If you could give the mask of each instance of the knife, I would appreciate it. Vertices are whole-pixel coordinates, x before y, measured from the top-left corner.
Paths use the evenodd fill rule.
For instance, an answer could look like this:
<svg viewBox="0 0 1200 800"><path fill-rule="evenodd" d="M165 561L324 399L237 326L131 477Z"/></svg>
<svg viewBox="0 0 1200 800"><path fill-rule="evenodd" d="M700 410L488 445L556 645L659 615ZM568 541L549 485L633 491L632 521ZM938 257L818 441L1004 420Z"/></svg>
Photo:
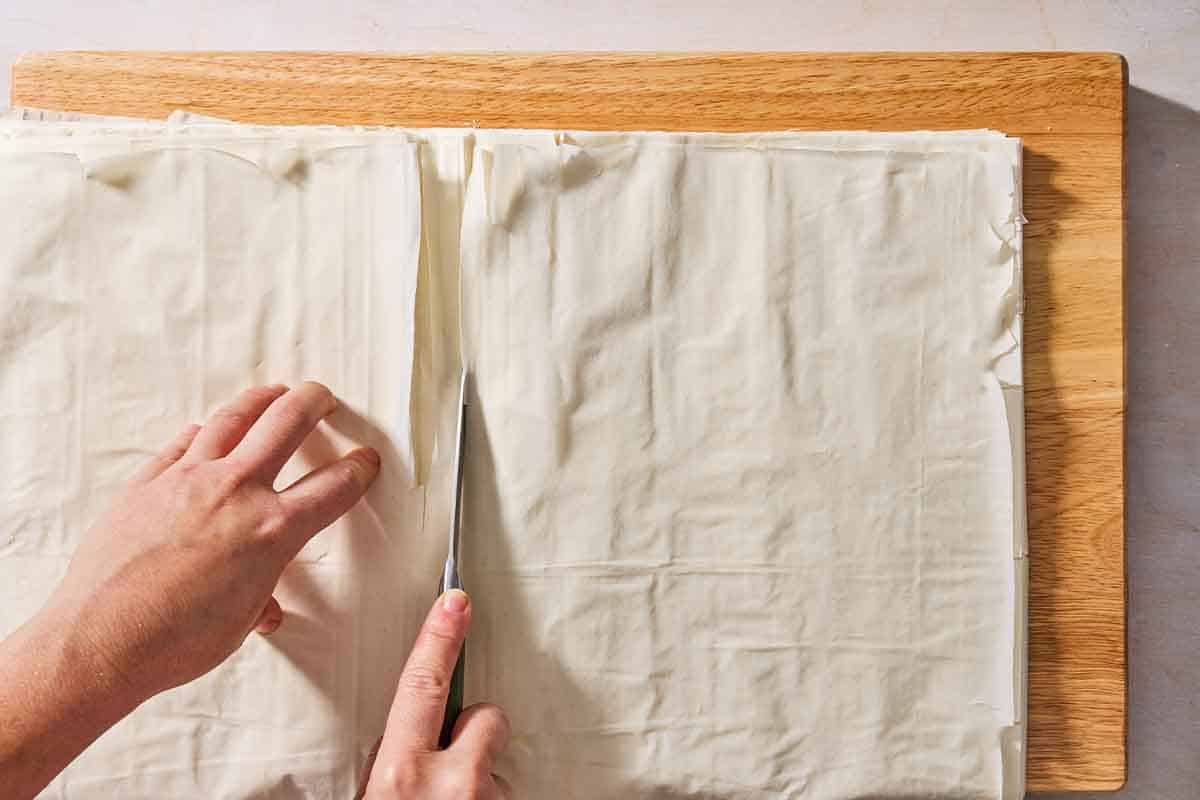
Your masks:
<svg viewBox="0 0 1200 800"><path fill-rule="evenodd" d="M451 589L462 589L463 585L458 570L458 560L461 523L467 406L468 372L464 366L460 380L459 408L454 465L454 482L453 507L446 560L439 586L438 596ZM438 745L443 749L449 746L452 733L463 704L465 669L465 653L466 647L464 642L453 671Z"/></svg>

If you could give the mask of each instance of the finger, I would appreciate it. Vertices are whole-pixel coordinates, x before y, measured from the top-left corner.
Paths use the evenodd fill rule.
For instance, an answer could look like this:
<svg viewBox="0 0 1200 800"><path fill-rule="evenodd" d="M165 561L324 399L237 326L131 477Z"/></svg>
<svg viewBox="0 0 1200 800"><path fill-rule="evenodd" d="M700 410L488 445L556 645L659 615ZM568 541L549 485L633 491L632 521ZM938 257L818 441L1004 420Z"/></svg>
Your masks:
<svg viewBox="0 0 1200 800"><path fill-rule="evenodd" d="M235 447L274 401L287 392L287 386L271 385L250 388L242 392L231 402L219 408L207 420L188 451L188 461L213 460L227 456Z"/></svg>
<svg viewBox="0 0 1200 800"><path fill-rule="evenodd" d="M320 383L306 382L296 389L290 390L277 399L253 425L233 450L229 457L246 464L252 474L269 484L273 482L284 465L321 420L336 408L337 402L331 391Z"/></svg>
<svg viewBox="0 0 1200 800"><path fill-rule="evenodd" d="M300 541L294 542L297 550L313 536L343 515L360 499L378 474L380 463L379 454L371 448L360 448L327 465L305 475L279 494L279 498L286 511L296 524L292 527Z"/></svg>
<svg viewBox="0 0 1200 800"><path fill-rule="evenodd" d="M262 635L266 636L275 632L279 627L283 620L283 611L277 599L272 596L269 600L266 606L260 614L255 624L255 631Z"/></svg>
<svg viewBox="0 0 1200 800"><path fill-rule="evenodd" d="M202 426L194 424L189 424L161 451L139 470L133 478L134 482L143 483L148 482L159 476L169 467L183 457Z"/></svg>
<svg viewBox="0 0 1200 800"><path fill-rule="evenodd" d="M497 788L503 800L511 800L515 797L511 784L502 776L492 773L491 777Z"/></svg>
<svg viewBox="0 0 1200 800"><path fill-rule="evenodd" d="M468 596L460 590L449 590L436 601L420 631L400 678L396 694L389 714L383 747L386 752L433 752L437 749L452 673L465 637L470 618L470 606Z"/></svg>
<svg viewBox="0 0 1200 800"><path fill-rule="evenodd" d="M473 757L480 758L489 768L507 747L511 736L511 726L503 710L496 705L481 703L472 706L464 710L457 721L451 739L451 748L463 751Z"/></svg>

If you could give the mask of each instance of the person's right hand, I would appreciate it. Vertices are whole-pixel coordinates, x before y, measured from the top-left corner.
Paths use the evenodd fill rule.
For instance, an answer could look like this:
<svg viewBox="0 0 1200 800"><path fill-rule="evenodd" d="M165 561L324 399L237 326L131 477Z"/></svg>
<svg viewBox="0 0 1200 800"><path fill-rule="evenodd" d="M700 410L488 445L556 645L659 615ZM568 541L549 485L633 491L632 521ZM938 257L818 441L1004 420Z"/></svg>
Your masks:
<svg viewBox="0 0 1200 800"><path fill-rule="evenodd" d="M403 670L384 734L367 765L366 782L357 797L372 800L512 800L512 789L505 780L491 771L496 759L507 746L511 730L502 710L491 704L478 704L465 709L457 721L449 748L440 751L438 744L452 673L470 621L470 601L464 592L452 589L441 596L429 613Z"/></svg>

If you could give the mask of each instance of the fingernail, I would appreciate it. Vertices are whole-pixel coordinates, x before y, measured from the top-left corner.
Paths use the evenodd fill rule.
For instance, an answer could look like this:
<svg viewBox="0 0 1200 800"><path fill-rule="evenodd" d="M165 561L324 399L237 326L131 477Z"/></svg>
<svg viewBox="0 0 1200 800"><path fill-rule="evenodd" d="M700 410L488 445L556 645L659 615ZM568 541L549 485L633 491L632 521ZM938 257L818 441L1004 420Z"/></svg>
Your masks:
<svg viewBox="0 0 1200 800"><path fill-rule="evenodd" d="M368 448L363 448L363 455L366 460L375 466L379 466L381 462L381 458L379 454L375 449L367 447Z"/></svg>
<svg viewBox="0 0 1200 800"><path fill-rule="evenodd" d="M442 603L445 610L456 614L460 614L466 611L469 605L469 599L467 594L461 590L457 589L451 589L444 594Z"/></svg>

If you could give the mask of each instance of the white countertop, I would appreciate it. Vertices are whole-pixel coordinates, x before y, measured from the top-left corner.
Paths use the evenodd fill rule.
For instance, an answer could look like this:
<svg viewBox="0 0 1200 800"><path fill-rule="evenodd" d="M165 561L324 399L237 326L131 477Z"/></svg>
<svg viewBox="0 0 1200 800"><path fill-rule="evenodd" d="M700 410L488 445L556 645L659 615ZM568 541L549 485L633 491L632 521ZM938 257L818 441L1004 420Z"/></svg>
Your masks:
<svg viewBox="0 0 1200 800"><path fill-rule="evenodd" d="M892 2L817 0L801 5L772 0L575 3L543 0L431 2L427 0L210 0L204 3L159 3L131 0L86 4L71 0L4 0L0 13L0 62L8 66L22 51L57 49L591 50L1100 50L1124 53L1129 64L1127 183L1128 243L1128 542L1131 692L1129 785L1118 795L1096 795L1144 800L1191 800L1200 788L1200 233L1200 0L1093 2L1082 0L1014 0L1010 2L899 0ZM0 89L0 106L8 102L7 80Z"/></svg>

